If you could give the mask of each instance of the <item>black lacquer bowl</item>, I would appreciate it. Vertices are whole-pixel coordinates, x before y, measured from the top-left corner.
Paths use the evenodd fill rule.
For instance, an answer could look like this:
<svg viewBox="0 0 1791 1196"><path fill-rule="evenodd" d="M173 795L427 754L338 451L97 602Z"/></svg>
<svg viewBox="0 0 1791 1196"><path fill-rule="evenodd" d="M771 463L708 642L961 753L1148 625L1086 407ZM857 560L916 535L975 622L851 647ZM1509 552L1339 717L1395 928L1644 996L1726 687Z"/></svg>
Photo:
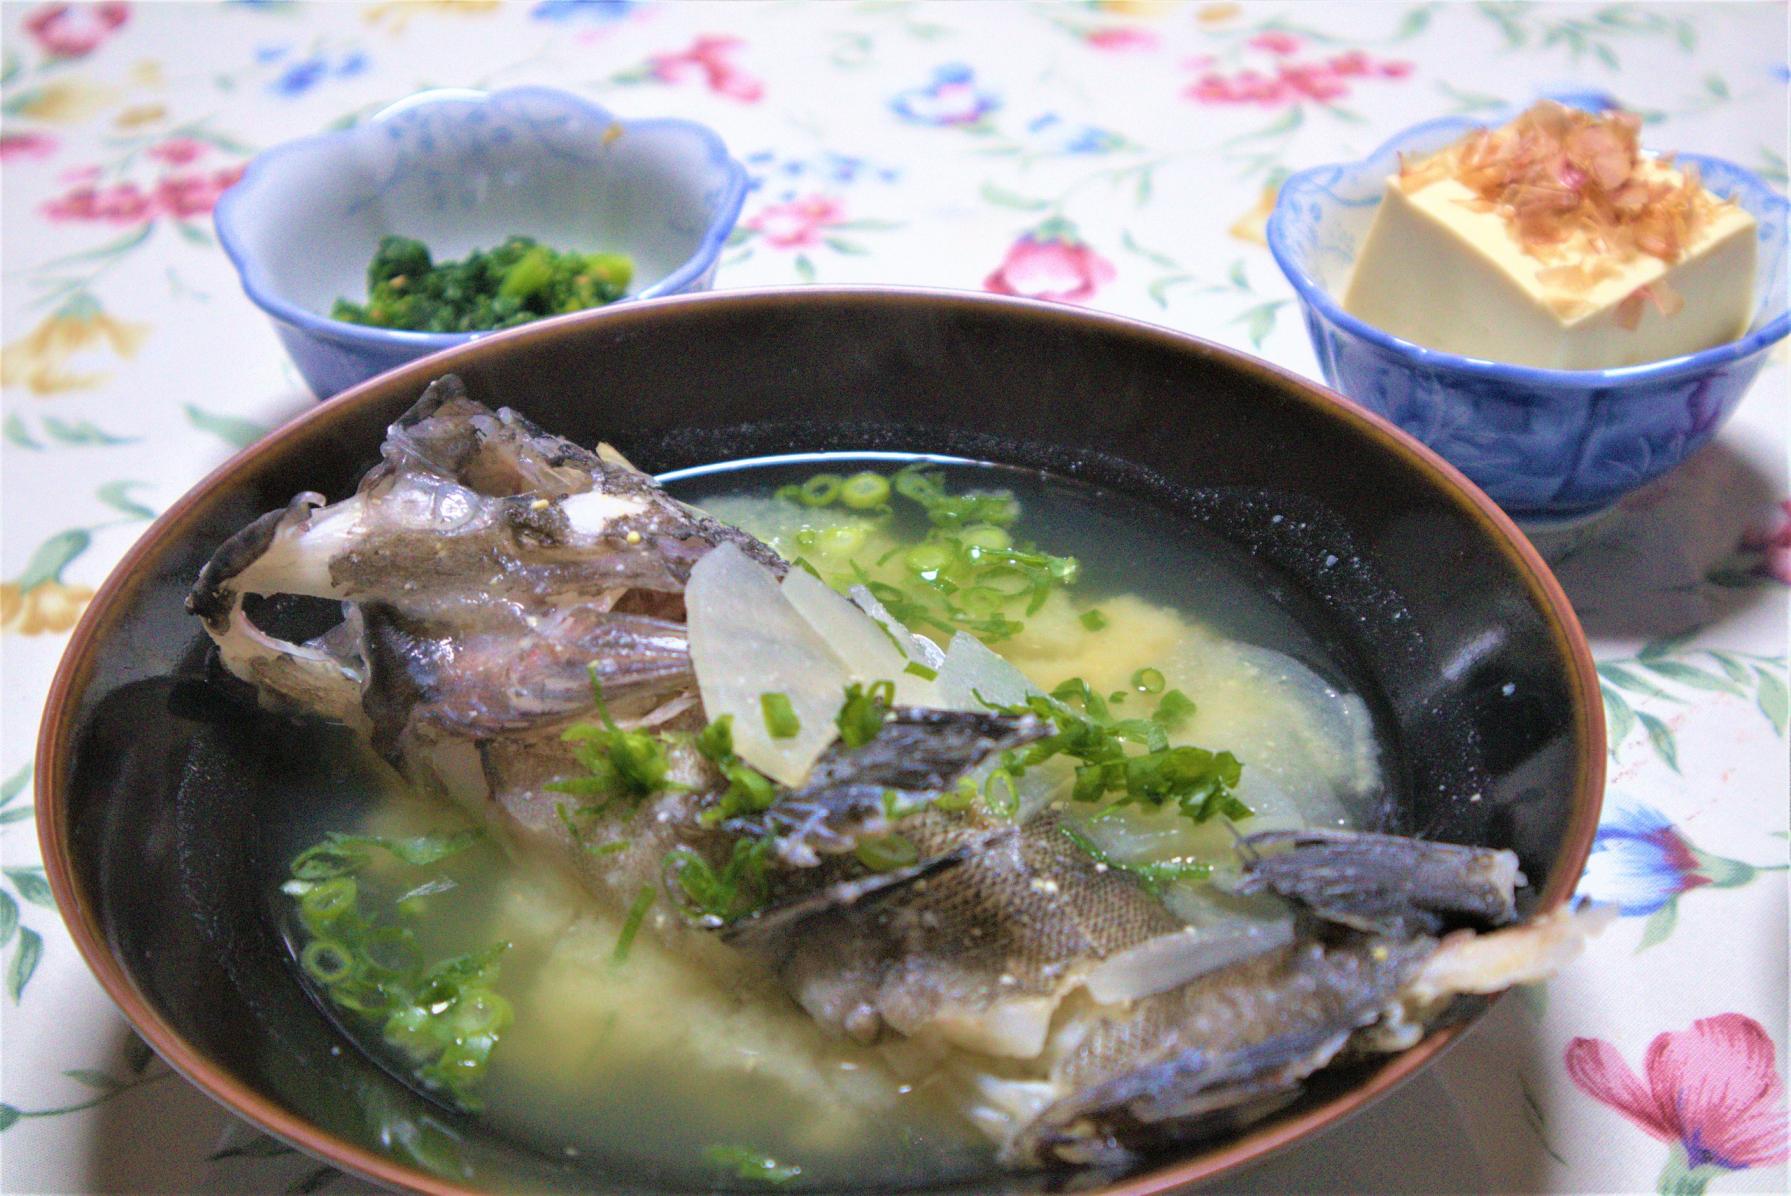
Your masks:
<svg viewBox="0 0 1791 1196"><path fill-rule="evenodd" d="M343 498L374 459L384 428L441 372L459 372L477 399L514 406L549 429L586 444L605 438L652 472L775 453L862 449L947 453L1048 470L1134 494L1234 545L1274 600L1294 612L1377 709L1390 738L1383 828L1515 849L1532 884L1531 911L1565 902L1590 849L1603 787L1604 736L1592 659L1565 596L1525 539L1480 491L1416 441L1312 383L1216 345L1124 319L1020 300L898 289L811 289L674 298L572 316L490 337L380 376L319 407L233 459L168 510L119 565L76 631L51 692L40 742L37 797L44 861L75 940L107 990L151 1045L197 1085L261 1127L331 1162L390 1184L430 1192L570 1188L658 1190L664 1177L539 1155L421 1098L356 1052L305 994L288 964L256 858L267 850L268 804L307 788L351 782L348 754L318 749L318 735L255 713L211 679L205 640L182 600L202 563L227 535L305 489ZM1152 1192L1218 1174L1331 1124L1410 1076L1460 1031L1454 1026L1401 1055L1325 1076L1300 1102L1243 1135L1165 1156L1115 1189ZM1048 1186L1039 1176L1014 1176L1013 1192Z"/></svg>

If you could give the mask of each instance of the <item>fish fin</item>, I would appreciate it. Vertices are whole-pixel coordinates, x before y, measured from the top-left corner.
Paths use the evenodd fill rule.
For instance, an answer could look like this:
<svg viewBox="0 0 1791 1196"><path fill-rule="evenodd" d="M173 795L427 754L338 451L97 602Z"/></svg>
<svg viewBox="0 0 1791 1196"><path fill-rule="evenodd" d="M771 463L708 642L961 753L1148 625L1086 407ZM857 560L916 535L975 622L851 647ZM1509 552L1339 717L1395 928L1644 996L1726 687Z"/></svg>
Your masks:
<svg viewBox="0 0 1791 1196"><path fill-rule="evenodd" d="M1033 715L1016 716L896 706L874 738L857 748L846 749L836 742L816 763L805 785L779 798L766 814L766 821L779 838L779 857L796 866L814 866L822 855L836 855L852 850L862 839L888 833L900 819L928 807L935 796L952 788L960 778L994 756L1044 737L1051 728Z"/></svg>
<svg viewBox="0 0 1791 1196"><path fill-rule="evenodd" d="M1269 831L1247 837L1240 846L1244 874L1236 889L1243 893L1270 892L1301 904L1324 919L1367 932L1391 936L1432 935L1457 927L1494 928L1516 920L1515 889L1523 880L1516 857L1510 852L1388 835L1340 831Z"/></svg>
<svg viewBox="0 0 1791 1196"><path fill-rule="evenodd" d="M1003 1151L1004 1161L1048 1165L1125 1166L1146 1149L1209 1138L1236 1129L1273 1111L1297 1095L1301 1081L1330 1062L1344 1048L1354 1030L1354 1026L1311 1028L1277 1035L1260 1043L1218 1056L1193 1047L1161 1063L1135 1071L1057 1101L1042 1112Z"/></svg>

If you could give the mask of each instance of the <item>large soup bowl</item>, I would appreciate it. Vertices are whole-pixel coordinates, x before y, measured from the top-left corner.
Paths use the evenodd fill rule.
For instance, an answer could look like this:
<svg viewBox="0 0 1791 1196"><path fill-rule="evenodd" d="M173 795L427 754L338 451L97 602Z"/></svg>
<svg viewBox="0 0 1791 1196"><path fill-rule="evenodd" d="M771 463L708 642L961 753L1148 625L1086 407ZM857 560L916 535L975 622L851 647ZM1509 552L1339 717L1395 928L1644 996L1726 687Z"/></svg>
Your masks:
<svg viewBox="0 0 1791 1196"><path fill-rule="evenodd" d="M793 452L860 449L943 453L1038 468L1144 499L1186 522L1302 622L1372 707L1383 736L1386 786L1372 817L1383 828L1515 850L1529 879L1527 913L1567 902L1592 843L1603 783L1604 737L1593 665L1568 601L1524 537L1472 483L1409 436L1315 384L1226 348L1125 319L1031 301L924 291L813 288L668 298L567 317L476 341L372 379L287 425L233 459L170 508L118 566L75 633L49 699L40 745L37 796L44 861L75 941L105 988L152 1047L195 1084L264 1130L342 1167L396 1187L439 1193L521 1189L667 1190L678 1183L674 1170L539 1153L421 1097L363 1056L307 996L292 969L274 915L269 821L316 786L343 783L346 764L315 748L315 733L256 711L224 691L208 664L209 646L182 601L202 563L232 531L307 489L342 498L376 457L383 430L440 373L458 372L477 399L513 406L548 428L587 444L605 438L649 471ZM1324 1073L1297 1103L1236 1136L1175 1150L1107 1183L1130 1193L1162 1190L1211 1177L1306 1137L1395 1088L1461 1032L1459 1022L1402 1054ZM1014 1193L1048 1188L1048 1177L1014 1174L999 1185Z"/></svg>

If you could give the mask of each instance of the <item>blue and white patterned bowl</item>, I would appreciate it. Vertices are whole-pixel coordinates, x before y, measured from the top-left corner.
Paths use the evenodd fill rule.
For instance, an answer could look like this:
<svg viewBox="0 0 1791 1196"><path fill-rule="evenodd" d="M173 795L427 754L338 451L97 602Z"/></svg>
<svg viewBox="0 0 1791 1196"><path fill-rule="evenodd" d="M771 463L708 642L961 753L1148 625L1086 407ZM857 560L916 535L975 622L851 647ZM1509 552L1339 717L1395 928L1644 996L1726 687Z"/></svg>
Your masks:
<svg viewBox="0 0 1791 1196"><path fill-rule="evenodd" d="M1503 364L1428 349L1366 324L1342 309L1339 297L1400 153L1421 154L1441 148L1482 123L1463 116L1429 121L1398 134L1361 161L1314 167L1287 179L1268 223L1268 246L1298 294L1323 373L1332 387L1423 441L1468 475L1510 513L1530 523L1545 524L1588 517L1673 468L1708 441L1737 406L1771 349L1791 328L1787 305L1787 225L1791 204L1751 172L1726 161L1682 152L1676 161L1697 166L1710 191L1736 198L1760 225L1755 318L1742 339L1696 353L1623 369L1567 371ZM1577 95L1553 97L1591 110L1612 106L1608 97ZM1509 112L1484 123L1504 124Z"/></svg>
<svg viewBox="0 0 1791 1196"><path fill-rule="evenodd" d="M494 91L436 90L409 97L358 127L288 142L258 156L215 206L217 231L250 299L269 314L284 345L312 390L322 398L417 357L467 342L480 333L446 334L385 330L331 320L326 314L337 297L365 298L365 271L382 235L395 233L421 239L439 259L494 246L510 235L528 235L556 248L628 252L636 266L631 299L709 289L721 248L739 216L748 178L717 135L703 125L676 119L618 120L602 107L569 93L535 86Z"/></svg>

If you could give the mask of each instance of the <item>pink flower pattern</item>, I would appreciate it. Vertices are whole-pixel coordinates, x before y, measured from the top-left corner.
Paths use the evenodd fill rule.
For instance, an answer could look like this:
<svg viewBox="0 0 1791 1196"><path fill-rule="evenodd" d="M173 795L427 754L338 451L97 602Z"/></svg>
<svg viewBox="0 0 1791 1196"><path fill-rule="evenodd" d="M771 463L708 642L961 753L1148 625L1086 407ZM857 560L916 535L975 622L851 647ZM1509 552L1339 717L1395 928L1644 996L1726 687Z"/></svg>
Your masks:
<svg viewBox="0 0 1791 1196"><path fill-rule="evenodd" d="M1686 1030L1662 1032L1648 1046L1644 1061L1645 1079L1636 1076L1615 1046L1601 1039L1580 1037L1571 1040L1563 1056L1568 1076L1584 1093L1611 1107L1650 1136L1675 1146L1681 1153L1668 1162L1673 1184L1663 1174L1662 1187L1682 1191L1702 1186L1681 1173L1705 1169L1736 1170L1783 1162L1787 1159L1787 1115L1783 1104L1784 1084L1776 1069L1774 1045L1761 1024L1749 1016L1732 1012L1698 1020Z"/></svg>
<svg viewBox="0 0 1791 1196"><path fill-rule="evenodd" d="M242 175L241 165L205 172L173 172L162 175L148 191L132 180L101 186L86 182L43 204L42 212L55 222L101 222L129 226L164 216L183 221L209 213L220 195Z"/></svg>
<svg viewBox="0 0 1791 1196"><path fill-rule="evenodd" d="M819 244L826 228L842 223L844 212L840 201L830 196L810 195L786 202L768 205L744 222L745 227L759 233L768 245L780 249L801 249Z"/></svg>
<svg viewBox="0 0 1791 1196"><path fill-rule="evenodd" d="M1147 30L1128 27L1111 27L1093 30L1085 35L1085 42L1093 48L1105 51L1119 52L1140 51L1155 49L1160 43L1157 35Z"/></svg>
<svg viewBox="0 0 1791 1196"><path fill-rule="evenodd" d="M732 62L733 53L744 44L741 39L729 36L702 35L696 38L688 48L677 53L655 55L649 60L648 71L652 77L662 82L673 84L700 78L712 92L745 103L756 103L764 96L763 82Z"/></svg>
<svg viewBox="0 0 1791 1196"><path fill-rule="evenodd" d="M984 288L996 293L1075 303L1086 302L1117 275L1114 266L1080 239L1069 222L1056 218L1021 236L1009 249L1002 263L984 280Z"/></svg>
<svg viewBox="0 0 1791 1196"><path fill-rule="evenodd" d="M1783 500L1769 514L1753 523L1744 531L1740 544L1741 549L1747 552L1760 554L1761 558L1752 571L1757 575L1791 586L1791 500Z"/></svg>
<svg viewBox="0 0 1791 1196"><path fill-rule="evenodd" d="M32 132L0 134L0 161L43 161L53 156L58 148L58 140L46 134Z"/></svg>
<svg viewBox="0 0 1791 1196"><path fill-rule="evenodd" d="M108 2L93 4L62 3L45 5L31 12L22 23L26 33L47 53L60 58L79 58L91 53L129 20L129 9L126 3Z"/></svg>
<svg viewBox="0 0 1791 1196"><path fill-rule="evenodd" d="M1407 61L1377 60L1360 50L1351 50L1318 60L1296 62L1291 57L1302 49L1302 43L1294 36L1279 32L1264 32L1249 40L1249 45L1270 55L1275 61L1268 71L1251 68L1228 75L1212 69L1212 60L1205 56L1191 60L1188 65L1202 72L1181 94L1201 104L1253 104L1271 107L1310 101L1327 104L1349 95L1353 84L1373 79L1396 80L1409 76L1413 66Z"/></svg>

